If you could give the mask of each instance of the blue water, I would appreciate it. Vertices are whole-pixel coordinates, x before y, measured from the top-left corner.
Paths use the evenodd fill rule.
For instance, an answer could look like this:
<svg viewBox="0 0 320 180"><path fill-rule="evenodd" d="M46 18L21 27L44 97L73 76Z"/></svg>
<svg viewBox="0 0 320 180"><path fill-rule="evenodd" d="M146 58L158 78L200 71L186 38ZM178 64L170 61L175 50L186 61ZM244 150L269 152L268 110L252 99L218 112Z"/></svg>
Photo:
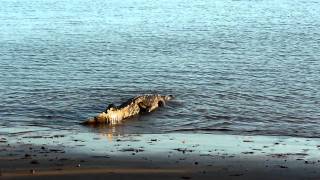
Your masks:
<svg viewBox="0 0 320 180"><path fill-rule="evenodd" d="M192 1L142 0L1 0L0 8L0 125L2 129L28 127L35 130L40 127L45 127L54 132L66 128L81 131L85 129L77 124L99 113L110 103L118 104L136 95L147 93L173 94L177 98L167 106L149 115L132 119L121 125L113 128L114 132L131 133L164 133L180 131L196 131L206 133L215 133L220 130L224 133L242 134L283 135L309 137L320 137L320 77L320 1L307 0L196 0Z"/></svg>

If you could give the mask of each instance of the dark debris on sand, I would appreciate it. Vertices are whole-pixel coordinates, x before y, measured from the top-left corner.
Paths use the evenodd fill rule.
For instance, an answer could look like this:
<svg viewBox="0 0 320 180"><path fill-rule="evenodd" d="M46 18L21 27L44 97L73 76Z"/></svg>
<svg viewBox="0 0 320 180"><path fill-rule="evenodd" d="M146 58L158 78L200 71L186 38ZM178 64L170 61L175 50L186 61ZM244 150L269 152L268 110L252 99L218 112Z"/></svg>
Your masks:
<svg viewBox="0 0 320 180"><path fill-rule="evenodd" d="M122 152L134 152L138 153L139 152L143 152L144 150L140 148L136 149L134 148L126 148L119 150Z"/></svg>
<svg viewBox="0 0 320 180"><path fill-rule="evenodd" d="M191 177L186 176L182 176L181 179L191 179Z"/></svg>
<svg viewBox="0 0 320 180"><path fill-rule="evenodd" d="M32 164L39 164L39 161L35 160L33 160L29 163Z"/></svg>
<svg viewBox="0 0 320 180"><path fill-rule="evenodd" d="M177 148L172 150L176 150L176 151L184 153L188 152L192 152L195 150L191 150L186 148Z"/></svg>

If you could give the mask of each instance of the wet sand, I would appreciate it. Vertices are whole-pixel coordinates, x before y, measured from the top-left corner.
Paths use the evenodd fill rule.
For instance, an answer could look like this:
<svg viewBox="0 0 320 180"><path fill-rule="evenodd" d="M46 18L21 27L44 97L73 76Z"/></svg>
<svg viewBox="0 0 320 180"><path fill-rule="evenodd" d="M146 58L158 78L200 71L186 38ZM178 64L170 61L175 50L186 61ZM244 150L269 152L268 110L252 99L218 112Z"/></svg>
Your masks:
<svg viewBox="0 0 320 180"><path fill-rule="evenodd" d="M1 174L0 179L47 179L66 178L89 179L93 178L100 179L139 179L143 178L154 179L245 179L320 179L320 139L312 138L302 138L275 136L250 136L179 133L180 134L160 134L126 135L113 136L109 134L86 133L50 134L35 132L27 132L16 135L0 135L0 164Z"/></svg>

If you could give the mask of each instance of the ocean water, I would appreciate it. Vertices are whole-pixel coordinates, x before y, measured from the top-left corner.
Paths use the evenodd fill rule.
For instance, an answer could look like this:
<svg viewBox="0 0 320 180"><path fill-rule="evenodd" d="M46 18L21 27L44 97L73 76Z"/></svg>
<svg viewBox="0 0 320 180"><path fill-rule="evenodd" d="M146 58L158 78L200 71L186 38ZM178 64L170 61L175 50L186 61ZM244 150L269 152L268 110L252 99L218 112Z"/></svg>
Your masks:
<svg viewBox="0 0 320 180"><path fill-rule="evenodd" d="M95 0L0 0L0 121L1 133L15 133L24 130L58 132L62 130L85 131L89 129L78 124L102 111L111 103L119 104L127 99L140 94L150 93L173 94L176 98L168 106L148 115L134 118L114 127L103 127L91 130L125 134L185 132L246 134L253 135L282 135L308 137L320 137L320 12L320 1L314 0L174 0Z"/></svg>

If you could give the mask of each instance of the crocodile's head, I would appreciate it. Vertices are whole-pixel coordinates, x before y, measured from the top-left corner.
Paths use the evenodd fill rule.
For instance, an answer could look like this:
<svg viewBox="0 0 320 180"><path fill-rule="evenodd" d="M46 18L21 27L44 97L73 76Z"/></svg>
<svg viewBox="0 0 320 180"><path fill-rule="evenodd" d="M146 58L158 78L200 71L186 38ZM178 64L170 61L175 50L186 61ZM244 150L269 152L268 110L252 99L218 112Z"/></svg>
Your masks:
<svg viewBox="0 0 320 180"><path fill-rule="evenodd" d="M167 101L171 100L175 97L173 95L167 95L164 97L165 101Z"/></svg>

